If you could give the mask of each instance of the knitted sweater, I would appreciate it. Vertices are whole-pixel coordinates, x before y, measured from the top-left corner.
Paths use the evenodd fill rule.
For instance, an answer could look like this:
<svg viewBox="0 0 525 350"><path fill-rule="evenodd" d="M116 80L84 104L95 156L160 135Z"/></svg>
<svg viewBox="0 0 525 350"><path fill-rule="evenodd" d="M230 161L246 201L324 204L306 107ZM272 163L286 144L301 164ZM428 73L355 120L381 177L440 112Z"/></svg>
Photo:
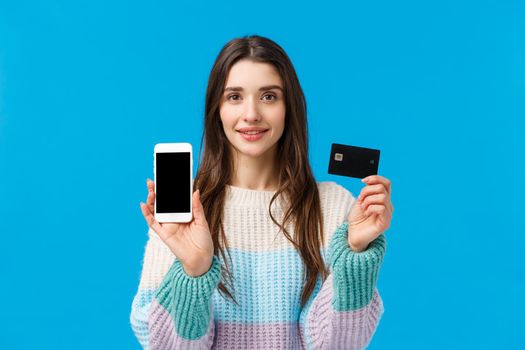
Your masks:
<svg viewBox="0 0 525 350"><path fill-rule="evenodd" d="M222 296L217 288L223 261L215 255L209 272L199 277L188 276L174 255L153 230L149 230L138 291L132 301L130 319L131 327L144 349L358 349L366 347L374 334L384 310L376 285L379 271L385 253L386 243L383 233L374 240L364 252L353 252L347 242L348 216L355 199L349 191L334 182L318 182L324 225L324 244L320 250L330 273L324 283L318 275L316 288L303 308L300 301L304 280L304 267L299 253L279 230L268 214L269 203L275 192L252 190L227 185L223 220L231 257L230 267L233 277L233 288L229 288L240 305ZM272 206L272 214L280 223L283 216L284 203L280 197ZM293 236L293 226L286 226L287 230Z"/></svg>

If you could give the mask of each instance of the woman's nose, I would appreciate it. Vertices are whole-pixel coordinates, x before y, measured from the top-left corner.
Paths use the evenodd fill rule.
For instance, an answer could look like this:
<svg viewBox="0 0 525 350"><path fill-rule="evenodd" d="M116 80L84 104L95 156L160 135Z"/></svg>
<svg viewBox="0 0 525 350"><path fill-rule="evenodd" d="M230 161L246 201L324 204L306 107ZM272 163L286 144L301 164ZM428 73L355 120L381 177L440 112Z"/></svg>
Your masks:
<svg viewBox="0 0 525 350"><path fill-rule="evenodd" d="M261 117L259 113L256 101L252 98L248 98L247 101L245 110L244 115L244 120L248 122L254 122L259 121Z"/></svg>

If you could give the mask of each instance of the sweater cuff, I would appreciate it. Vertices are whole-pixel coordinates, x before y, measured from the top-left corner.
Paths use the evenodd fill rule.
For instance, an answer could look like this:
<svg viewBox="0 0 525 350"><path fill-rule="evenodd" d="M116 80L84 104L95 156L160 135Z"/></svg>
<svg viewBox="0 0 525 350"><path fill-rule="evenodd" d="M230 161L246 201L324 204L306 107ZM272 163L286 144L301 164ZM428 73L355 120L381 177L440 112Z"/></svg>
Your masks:
<svg viewBox="0 0 525 350"><path fill-rule="evenodd" d="M196 277L188 276L184 270L180 261L176 259L168 271L155 295L160 305L164 307L170 314L174 321L177 333L183 338L194 340L203 336L206 332L208 328L210 320L211 307L210 303L211 297L220 280L220 264L217 257L213 256L212 264L209 270L203 275Z"/></svg>
<svg viewBox="0 0 525 350"><path fill-rule="evenodd" d="M376 284L380 267L384 257L386 249L386 240L383 234L379 235L375 240L371 242L366 250L361 252L354 252L350 247L348 243L348 223L344 222L336 231L333 236L330 244L331 258L331 262L334 284L334 297L332 301L335 310L340 311L348 311L360 309L371 302Z"/></svg>

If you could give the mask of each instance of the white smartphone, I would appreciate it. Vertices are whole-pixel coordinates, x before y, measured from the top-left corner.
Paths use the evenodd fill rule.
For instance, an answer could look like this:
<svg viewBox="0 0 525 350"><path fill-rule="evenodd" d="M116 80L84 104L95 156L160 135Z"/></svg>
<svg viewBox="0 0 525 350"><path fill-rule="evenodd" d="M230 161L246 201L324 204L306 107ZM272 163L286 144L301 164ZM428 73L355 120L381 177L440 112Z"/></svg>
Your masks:
<svg viewBox="0 0 525 350"><path fill-rule="evenodd" d="M192 219L192 203L193 183L192 170L193 164L192 147L190 143L160 143L155 145L154 150L154 178L155 194L154 213L155 219L159 222L190 222Z"/></svg>

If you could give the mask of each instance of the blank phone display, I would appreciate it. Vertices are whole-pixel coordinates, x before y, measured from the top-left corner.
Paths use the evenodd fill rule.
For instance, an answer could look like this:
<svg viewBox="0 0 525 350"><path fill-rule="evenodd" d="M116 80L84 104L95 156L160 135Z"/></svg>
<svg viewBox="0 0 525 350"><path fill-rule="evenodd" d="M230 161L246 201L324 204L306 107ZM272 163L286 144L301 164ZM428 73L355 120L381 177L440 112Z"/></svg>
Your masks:
<svg viewBox="0 0 525 350"><path fill-rule="evenodd" d="M173 153L157 153L156 156L156 213L186 213L190 212L191 188L190 165L190 152L175 152Z"/></svg>

